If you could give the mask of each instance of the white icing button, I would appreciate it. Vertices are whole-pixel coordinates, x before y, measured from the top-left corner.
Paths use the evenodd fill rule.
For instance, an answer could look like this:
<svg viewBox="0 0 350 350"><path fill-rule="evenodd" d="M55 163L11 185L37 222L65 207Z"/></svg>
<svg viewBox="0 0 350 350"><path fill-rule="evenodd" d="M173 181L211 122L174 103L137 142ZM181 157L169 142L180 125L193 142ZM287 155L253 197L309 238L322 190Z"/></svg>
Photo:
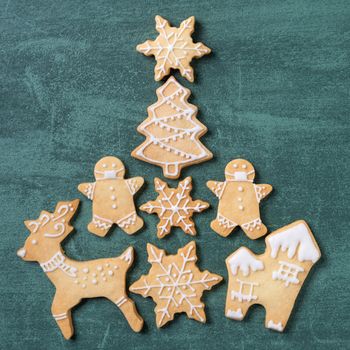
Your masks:
<svg viewBox="0 0 350 350"><path fill-rule="evenodd" d="M244 210L244 208L241 204L238 208L241 210Z"/></svg>
<svg viewBox="0 0 350 350"><path fill-rule="evenodd" d="M109 269L108 274L109 276L113 276L114 272L110 270Z"/></svg>
<svg viewBox="0 0 350 350"><path fill-rule="evenodd" d="M85 273L88 273L89 271L89 269L87 268L83 268L83 270L81 270Z"/></svg>
<svg viewBox="0 0 350 350"><path fill-rule="evenodd" d="M244 190L242 186L239 186L238 189L239 192L243 192L243 190Z"/></svg>
<svg viewBox="0 0 350 350"><path fill-rule="evenodd" d="M86 288L86 284L82 284L82 286L81 284L82 288Z"/></svg>
<svg viewBox="0 0 350 350"><path fill-rule="evenodd" d="M91 283L96 285L97 284L97 280L95 279L94 279L91 281L93 282Z"/></svg>
<svg viewBox="0 0 350 350"><path fill-rule="evenodd" d="M102 269L102 266L97 266L97 270L100 271L102 271L103 267Z"/></svg>
<svg viewBox="0 0 350 350"><path fill-rule="evenodd" d="M116 200L116 196L114 195L113 194L110 198L112 199L110 200L114 200L112 201Z"/></svg>
<svg viewBox="0 0 350 350"><path fill-rule="evenodd" d="M96 273L93 273L92 276L95 277L96 277Z"/></svg>
<svg viewBox="0 0 350 350"><path fill-rule="evenodd" d="M118 266L114 266L114 269L118 269Z"/></svg>
<svg viewBox="0 0 350 350"><path fill-rule="evenodd" d="M105 266L108 267L111 265L108 263L106 263Z"/></svg>
<svg viewBox="0 0 350 350"><path fill-rule="evenodd" d="M33 239L32 242L33 245L36 245L38 243L37 240Z"/></svg>
<svg viewBox="0 0 350 350"><path fill-rule="evenodd" d="M244 201L243 200L241 197L239 197L236 199L240 202Z"/></svg>
<svg viewBox="0 0 350 350"><path fill-rule="evenodd" d="M113 191L115 189L113 188L115 187L111 186L110 185L109 190Z"/></svg>
<svg viewBox="0 0 350 350"><path fill-rule="evenodd" d="M112 206L113 209L116 209L117 207L116 203L115 205L114 203Z"/></svg>
<svg viewBox="0 0 350 350"><path fill-rule="evenodd" d="M75 284L79 284L79 281L77 280L74 281Z"/></svg>

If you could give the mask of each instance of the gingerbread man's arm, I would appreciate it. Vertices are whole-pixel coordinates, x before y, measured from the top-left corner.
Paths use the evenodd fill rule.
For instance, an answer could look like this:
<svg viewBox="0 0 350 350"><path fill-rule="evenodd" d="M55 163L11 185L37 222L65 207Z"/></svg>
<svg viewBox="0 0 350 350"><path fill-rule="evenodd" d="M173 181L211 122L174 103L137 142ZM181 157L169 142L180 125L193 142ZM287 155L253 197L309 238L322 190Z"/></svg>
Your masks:
<svg viewBox="0 0 350 350"><path fill-rule="evenodd" d="M127 185L131 194L134 195L142 186L144 182L144 179L141 177L136 177L128 179L127 178L126 183Z"/></svg>
<svg viewBox="0 0 350 350"><path fill-rule="evenodd" d="M93 200L95 187L96 182L92 182L94 183L83 183L79 184L78 189L81 193L85 195L88 199Z"/></svg>
<svg viewBox="0 0 350 350"><path fill-rule="evenodd" d="M212 181L208 181L207 184L206 184L209 189L220 199L223 193L226 186L226 182Z"/></svg>
<svg viewBox="0 0 350 350"><path fill-rule="evenodd" d="M271 192L273 189L273 187L271 185L267 184L260 184L258 185L254 184L254 186L256 194L258 201L259 202L264 198L268 196Z"/></svg>

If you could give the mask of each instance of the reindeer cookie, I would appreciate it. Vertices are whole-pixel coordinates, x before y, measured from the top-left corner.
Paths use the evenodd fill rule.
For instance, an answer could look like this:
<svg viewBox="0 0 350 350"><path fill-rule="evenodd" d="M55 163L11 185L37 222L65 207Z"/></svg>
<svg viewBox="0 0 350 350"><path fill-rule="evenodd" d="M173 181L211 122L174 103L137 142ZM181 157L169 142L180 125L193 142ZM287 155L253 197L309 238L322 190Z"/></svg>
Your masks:
<svg viewBox="0 0 350 350"><path fill-rule="evenodd" d="M129 247L123 254L118 257L84 261L76 261L69 258L64 254L61 243L73 230L70 221L76 211L79 204L79 200L67 202L58 202L54 214L43 210L38 219L25 221L25 225L30 231L30 236L26 239L24 247L18 250L17 255L26 261L37 261L56 288L56 292L52 304L52 314L63 335L67 339L71 338L74 332L71 314L71 309L78 304L82 299L89 298L104 297L110 300L119 307L133 330L138 333L143 327L143 320L137 311L133 301L128 298L125 289L126 273L133 261L133 248Z"/></svg>
<svg viewBox="0 0 350 350"><path fill-rule="evenodd" d="M282 332L286 326L298 294L312 266L317 262L321 255L320 251L309 227L305 221L297 221L270 234L265 238L266 250L263 255L256 255L246 248L242 247L229 256L226 260L229 278L225 312L227 317L236 320L243 320L250 306L254 304L262 304L265 308L266 312L265 327Z"/></svg>
<svg viewBox="0 0 350 350"><path fill-rule="evenodd" d="M143 227L143 220L137 215L133 199L133 195L140 189L144 182L143 177L137 177L129 179L124 179L125 171L124 165L118 158L109 156L103 158L96 163L94 171L96 182L88 183L83 183L78 186L79 191L83 193L87 198L93 201L93 217L88 226L89 231L99 236L105 236L113 224L117 224L122 230L128 234L132 234Z"/></svg>
<svg viewBox="0 0 350 350"><path fill-rule="evenodd" d="M228 163L225 169L225 176L226 180L224 182L212 181L207 181L207 186L219 199L219 205L216 219L211 222L211 228L220 235L224 237L227 236L239 225L249 238L256 239L266 234L267 230L266 226L262 222L260 216L259 203L264 198L272 191L272 186L267 184L254 184L255 171L253 165L245 159L235 159Z"/></svg>

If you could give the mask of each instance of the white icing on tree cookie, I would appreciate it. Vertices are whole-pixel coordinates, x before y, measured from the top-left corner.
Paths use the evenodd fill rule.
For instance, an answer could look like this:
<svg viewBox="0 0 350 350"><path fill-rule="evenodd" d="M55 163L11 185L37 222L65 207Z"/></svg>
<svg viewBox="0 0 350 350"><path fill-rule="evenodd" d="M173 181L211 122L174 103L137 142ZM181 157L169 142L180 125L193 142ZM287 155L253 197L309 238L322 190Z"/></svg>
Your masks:
<svg viewBox="0 0 350 350"><path fill-rule="evenodd" d="M162 167L163 171L165 177L175 179L179 177L182 168L194 164L200 163L212 158L212 154L198 139L207 132L207 128L196 119L197 111L197 107L187 102L190 91L177 82L174 77L170 77L156 92L159 100L148 108L148 118L136 128L142 135L146 136L146 140L131 153L133 157Z"/></svg>

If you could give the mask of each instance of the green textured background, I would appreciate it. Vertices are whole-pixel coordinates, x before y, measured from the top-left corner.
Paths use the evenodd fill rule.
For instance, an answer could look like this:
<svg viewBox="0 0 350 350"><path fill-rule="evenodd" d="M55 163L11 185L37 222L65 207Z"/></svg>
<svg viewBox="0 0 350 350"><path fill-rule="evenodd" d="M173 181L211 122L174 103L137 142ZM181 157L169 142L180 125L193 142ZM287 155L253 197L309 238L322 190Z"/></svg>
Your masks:
<svg viewBox="0 0 350 350"><path fill-rule="evenodd" d="M245 1L109 1L0 0L0 180L1 220L0 349L98 349L209 348L259 349L349 348L350 339L349 274L349 195L349 137L349 87L350 1ZM212 48L214 53L194 62L196 81L192 84L175 74L181 83L192 90L191 102L199 107L199 118L210 130L202 140L214 154L214 160L184 170L182 176L192 175L194 182L194 197L210 201L212 208L194 218L199 232L196 238L201 266L228 278L223 259L243 244L256 252L264 252L264 240L250 241L240 230L225 239L211 231L209 224L216 214L217 200L205 186L207 179L222 180L225 164L235 157L245 157L254 163L258 173L257 182L271 183L276 191L262 204L262 217L271 231L302 217L309 222L323 254L303 288L285 333L280 334L264 329L264 309L254 306L242 323L224 317L226 282L204 295L208 323L204 325L180 315L161 331L156 328L152 300L131 294L145 320L143 333L133 334L117 307L105 300L97 299L84 302L74 310L76 337L70 341L64 341L51 315L50 307L54 289L37 264L21 262L14 254L28 236L22 220L37 217L42 209L52 210L58 200L82 198L80 214L74 222L76 230L64 244L67 254L77 260L118 255L129 245L135 246L137 258L128 280L134 281L149 269L145 248L146 242L151 242L173 253L192 239L178 229L161 241L155 237L156 216L141 214L147 223L143 230L131 237L114 228L104 240L88 233L86 226L90 218L91 204L76 191L78 183L92 180L94 162L104 155L116 155L125 162L129 177L143 175L147 183L137 198L138 205L155 197L152 180L162 174L159 168L130 158L130 152L145 139L136 132L137 125L145 119L147 106L155 102L155 89L161 85L153 80L154 60L136 52L135 45L156 36L153 16L157 14L167 17L175 26L190 15L196 15L197 23L194 38Z"/></svg>

